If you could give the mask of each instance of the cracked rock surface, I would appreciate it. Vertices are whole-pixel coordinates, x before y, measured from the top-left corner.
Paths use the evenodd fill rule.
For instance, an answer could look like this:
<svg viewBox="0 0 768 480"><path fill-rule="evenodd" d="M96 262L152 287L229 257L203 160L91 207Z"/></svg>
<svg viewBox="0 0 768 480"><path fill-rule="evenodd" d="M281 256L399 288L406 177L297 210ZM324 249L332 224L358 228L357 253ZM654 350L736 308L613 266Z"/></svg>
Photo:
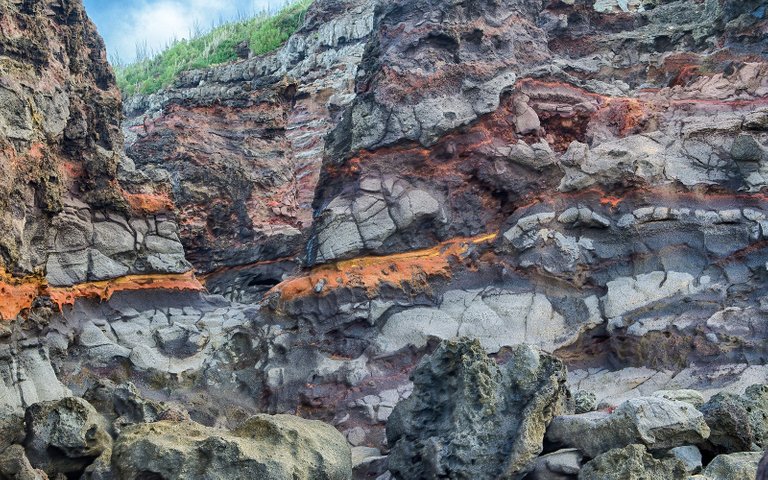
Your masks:
<svg viewBox="0 0 768 480"><path fill-rule="evenodd" d="M768 61L765 47L768 13L760 0L392 0L315 0L299 30L276 52L181 74L172 86L153 95L121 99L100 38L78 0L0 2L0 477L102 478L152 463L150 478L174 478L168 464L190 472L205 464L209 452L222 451L222 472L245 454L253 471L333 478L431 478L451 471L508 478L665 478L734 478L754 476L765 440L768 306ZM303 430L290 446L323 461L263 465L255 440L237 429L258 424L261 433ZM290 414L331 425L283 430L248 419L264 414ZM500 408L537 404L529 415L500 417L476 399L478 394ZM468 434L466 445L449 419L428 417L437 398ZM532 372L528 386L508 366L522 364ZM489 460L472 464L465 447L470 443ZM44 409L56 412L64 423L48 422Z"/></svg>

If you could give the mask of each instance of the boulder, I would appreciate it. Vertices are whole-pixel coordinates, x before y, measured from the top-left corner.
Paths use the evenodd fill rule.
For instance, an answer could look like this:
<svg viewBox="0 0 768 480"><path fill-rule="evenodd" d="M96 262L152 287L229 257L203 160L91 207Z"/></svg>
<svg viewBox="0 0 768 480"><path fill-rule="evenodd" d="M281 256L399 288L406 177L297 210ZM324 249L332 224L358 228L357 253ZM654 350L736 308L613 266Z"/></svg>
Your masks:
<svg viewBox="0 0 768 480"><path fill-rule="evenodd" d="M711 398L707 403L700 407L705 419L711 431L710 437L702 446L706 451L733 452L746 451L751 450L751 446L754 440L754 436L749 421L749 415L741 401L738 395L727 393L719 393Z"/></svg>
<svg viewBox="0 0 768 480"><path fill-rule="evenodd" d="M16 414L13 412L7 412L0 415L0 454L12 445L16 443L22 443L24 436L24 418L20 414Z"/></svg>
<svg viewBox="0 0 768 480"><path fill-rule="evenodd" d="M731 453L735 452L765 449L768 445L768 385L752 385L746 389L745 394L741 396L723 392L714 396L706 403L699 408L711 430L710 438L703 446L706 450L718 453Z"/></svg>
<svg viewBox="0 0 768 480"><path fill-rule="evenodd" d="M101 379L84 393L84 398L89 402L103 415L110 421L114 432L119 434L124 427L140 423L150 423L165 420L184 421L189 419L189 413L182 407L178 405L153 401L142 397L135 385L129 382L124 384L117 384L107 379Z"/></svg>
<svg viewBox="0 0 768 480"><path fill-rule="evenodd" d="M368 479L377 478L387 472L387 457L381 454L379 448L363 447L352 447L353 478L359 478Z"/></svg>
<svg viewBox="0 0 768 480"><path fill-rule="evenodd" d="M598 456L590 462L586 463L579 473L578 480L684 480L688 478L688 473L683 462L673 457L658 459L654 458L646 449L645 445L634 444L621 448L613 449Z"/></svg>
<svg viewBox="0 0 768 480"><path fill-rule="evenodd" d="M767 450L759 464L757 473L756 480L768 480L768 452Z"/></svg>
<svg viewBox="0 0 768 480"><path fill-rule="evenodd" d="M24 444L31 463L34 467L41 469L50 475L54 473L73 474L81 472L98 457L104 453L108 453L112 444L112 440L106 429L106 422L90 404L81 398L69 397L62 400L38 403L29 407L25 412L26 430L26 437Z"/></svg>
<svg viewBox="0 0 768 480"><path fill-rule="evenodd" d="M506 360L499 364L489 358L477 340L461 339L457 341L443 341L432 355L424 357L410 376L414 384L412 395L396 406L387 423L387 441L392 447L388 461L389 469L396 478L406 479L413 478L427 479L444 478L486 478L519 479L534 468L536 458L541 452L545 429L552 417L563 410L568 394L565 385L566 371L562 362L530 346L519 346L500 352L500 357Z"/></svg>
<svg viewBox="0 0 768 480"><path fill-rule="evenodd" d="M574 396L574 401L575 413L578 414L587 413L593 411L597 408L597 398L595 394L591 392L585 391L578 391Z"/></svg>
<svg viewBox="0 0 768 480"><path fill-rule="evenodd" d="M622 403L613 413L601 412L561 416L554 418L547 431L547 439L555 444L579 449L589 457L593 458L602 453L632 444L642 444L651 449L666 449L700 442L709 436L709 430L701 413L688 403L668 400L655 397L638 397Z"/></svg>
<svg viewBox="0 0 768 480"><path fill-rule="evenodd" d="M181 422L163 421L132 426L125 429L116 442L112 462L118 478L126 480L146 479L181 480L196 478L243 480L257 479L262 480L349 480L352 473L350 449L344 437L332 427L321 422L307 420L288 415L257 415L247 420L237 429L231 432L203 426L191 421Z"/></svg>
<svg viewBox="0 0 768 480"><path fill-rule="evenodd" d="M5 449L0 454L0 479L27 480L48 480L48 476L41 470L35 469L30 463L25 453L24 448L20 445L14 445Z"/></svg>
<svg viewBox="0 0 768 480"><path fill-rule="evenodd" d="M753 480L757 477L758 465L763 455L763 452L738 452L740 453L724 454L719 455L712 460L703 471L701 474L709 480Z"/></svg>
<svg viewBox="0 0 768 480"><path fill-rule="evenodd" d="M582 453L575 449L564 449L538 457L533 471L524 480L572 480L577 476L584 462L584 457Z"/></svg>
<svg viewBox="0 0 768 480"><path fill-rule="evenodd" d="M702 466L702 457L701 453L697 447L689 445L687 446L676 447L668 451L668 454L680 460L685 464L686 468L689 473L695 473L701 470Z"/></svg>
<svg viewBox="0 0 768 480"><path fill-rule="evenodd" d="M768 448L768 385L760 384L756 384L747 388L744 395L742 396L742 400L747 410L750 425L752 429L756 446L761 450Z"/></svg>

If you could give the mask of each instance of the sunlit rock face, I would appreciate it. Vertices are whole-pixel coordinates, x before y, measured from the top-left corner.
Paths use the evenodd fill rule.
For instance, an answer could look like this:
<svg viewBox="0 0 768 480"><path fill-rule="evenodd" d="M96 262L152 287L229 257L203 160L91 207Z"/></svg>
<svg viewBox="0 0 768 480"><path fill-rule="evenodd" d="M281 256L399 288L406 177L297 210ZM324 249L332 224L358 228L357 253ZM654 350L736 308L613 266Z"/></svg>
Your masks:
<svg viewBox="0 0 768 480"><path fill-rule="evenodd" d="M566 363L570 388L595 394L595 403L608 407L661 390L695 388L707 399L722 390L742 394L749 385L768 382L766 275L768 224L768 71L765 8L758 1L408 1L316 0L303 26L280 50L267 55L185 74L171 87L153 96L126 99L124 133L120 129L120 100L96 33L77 2L1 2L0 69L2 163L0 313L7 320L24 311L23 320L0 325L0 406L11 411L85 391L96 380L133 381L144 396L185 403L194 422L233 428L254 412L292 413L333 423L352 446L385 449L385 424L397 404L413 392L409 376L417 362L441 340L469 337L501 364L515 345L532 344ZM21 25L41 25L21 34Z"/></svg>

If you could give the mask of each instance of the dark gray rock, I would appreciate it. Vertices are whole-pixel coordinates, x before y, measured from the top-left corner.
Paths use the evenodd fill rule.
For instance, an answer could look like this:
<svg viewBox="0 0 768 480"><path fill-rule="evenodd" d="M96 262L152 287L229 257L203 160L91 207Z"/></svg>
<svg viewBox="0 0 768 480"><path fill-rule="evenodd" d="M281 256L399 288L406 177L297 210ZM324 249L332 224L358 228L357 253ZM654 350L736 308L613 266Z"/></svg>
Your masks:
<svg viewBox="0 0 768 480"><path fill-rule="evenodd" d="M43 470L50 475L57 473L70 474L80 473L98 457L111 449L112 441L106 429L106 422L90 404L84 400L76 397L70 397L57 401L43 402L32 405L26 411L25 417L27 434L24 443L27 453L32 465Z"/></svg>
<svg viewBox="0 0 768 480"><path fill-rule="evenodd" d="M758 469L756 480L768 480L768 450L763 457L759 464Z"/></svg>
<svg viewBox="0 0 768 480"><path fill-rule="evenodd" d="M2 452L15 443L21 443L24 438L24 420L23 416L10 412L0 415L0 452Z"/></svg>
<svg viewBox="0 0 768 480"><path fill-rule="evenodd" d="M464 478L491 478L522 479L534 466L535 458L541 453L544 431L551 418L563 409L568 394L565 385L565 367L560 361L529 346L519 346L509 350L509 359L499 365L489 358L477 340L462 339L457 341L444 341L433 354L424 358L411 375L414 386L413 394L396 406L387 424L387 439L392 448L389 457L389 468L396 478L407 479Z"/></svg>
<svg viewBox="0 0 768 480"><path fill-rule="evenodd" d="M700 408L712 432L711 436L704 445L705 449L718 453L729 453L754 450L762 450L768 447L768 385L755 384L747 388L745 394L741 396L727 393L720 393L714 396Z"/></svg>
<svg viewBox="0 0 768 480"><path fill-rule="evenodd" d="M755 437L750 426L748 413L737 395L726 393L721 393L716 395L700 408L704 415L705 420L711 430L711 435L703 447L707 451L734 452L750 450Z"/></svg>
<svg viewBox="0 0 768 480"><path fill-rule="evenodd" d="M48 480L48 476L41 470L35 469L30 463L26 455L23 447L19 445L13 445L0 453L0 478L12 480Z"/></svg>
<svg viewBox="0 0 768 480"><path fill-rule="evenodd" d="M740 134L734 141L731 150L731 154L735 161L750 162L759 162L762 158L764 154L762 146L757 142L753 136L746 134Z"/></svg>
<svg viewBox="0 0 768 480"><path fill-rule="evenodd" d="M189 415L187 411L178 405L158 402L144 398L140 394L137 388L132 383L118 384L106 379L102 379L87 390L83 397L90 402L94 407L112 423L113 431L118 434L127 426L142 423L151 423L163 420L171 420L180 421L189 420Z"/></svg>
<svg viewBox="0 0 768 480"><path fill-rule="evenodd" d="M575 413L578 414L587 413L593 411L597 408L597 398L595 394L591 392L584 391L580 391L574 394L574 399Z"/></svg>

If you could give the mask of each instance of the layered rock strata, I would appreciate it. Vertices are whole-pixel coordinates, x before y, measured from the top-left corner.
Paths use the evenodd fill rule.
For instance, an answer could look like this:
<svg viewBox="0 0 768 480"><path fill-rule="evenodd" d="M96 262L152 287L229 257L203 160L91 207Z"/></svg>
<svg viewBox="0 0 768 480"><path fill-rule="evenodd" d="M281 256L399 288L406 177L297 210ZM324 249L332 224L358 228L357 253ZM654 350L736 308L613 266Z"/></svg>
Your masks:
<svg viewBox="0 0 768 480"><path fill-rule="evenodd" d="M191 270L178 237L176 223L169 214L169 202L142 196L122 187L116 179L124 148L120 122L121 98L105 56L104 45L78 0L57 2L0 2L0 68L2 72L0 126L0 207L0 288L3 298L0 316L7 321L31 306L38 296L49 296L48 288L56 289L132 276L165 275L170 279L183 280L184 288L195 288L195 282L178 276Z"/></svg>
<svg viewBox="0 0 768 480"><path fill-rule="evenodd" d="M0 325L0 397L10 419L33 404L81 394L107 377L119 384L131 379L148 398L183 401L196 423L235 428L256 412L290 413L331 422L356 450L359 477L387 471L385 425L396 406L412 394L414 366L441 341L469 335L501 365L512 347L528 343L569 365L567 384L579 394L581 410L604 409L581 433L620 424L628 437L609 449L568 444L588 451L595 471L604 471L621 459L634 466L666 473L689 463L654 457L654 436L605 415L634 416L633 405L657 405L687 426L679 442L698 444L712 479L728 468L753 471L743 451L764 445L747 409L763 403L754 384L766 384L766 246L765 163L768 159L768 70L765 47L766 11L760 1L478 1L474 2L317 0L298 33L276 53L182 75L173 87L153 96L127 99L127 155L122 155L118 96L98 38L78 2L0 2L0 64L5 107L0 114L3 175L0 309L5 322ZM534 473L555 464L559 474L573 476L574 455L565 452L525 467ZM0 464L32 474L36 467L8 448ZM677 404L689 394L697 398L706 426L694 411ZM210 291L201 291L191 267L195 267ZM749 424L750 434L732 434Z"/></svg>

